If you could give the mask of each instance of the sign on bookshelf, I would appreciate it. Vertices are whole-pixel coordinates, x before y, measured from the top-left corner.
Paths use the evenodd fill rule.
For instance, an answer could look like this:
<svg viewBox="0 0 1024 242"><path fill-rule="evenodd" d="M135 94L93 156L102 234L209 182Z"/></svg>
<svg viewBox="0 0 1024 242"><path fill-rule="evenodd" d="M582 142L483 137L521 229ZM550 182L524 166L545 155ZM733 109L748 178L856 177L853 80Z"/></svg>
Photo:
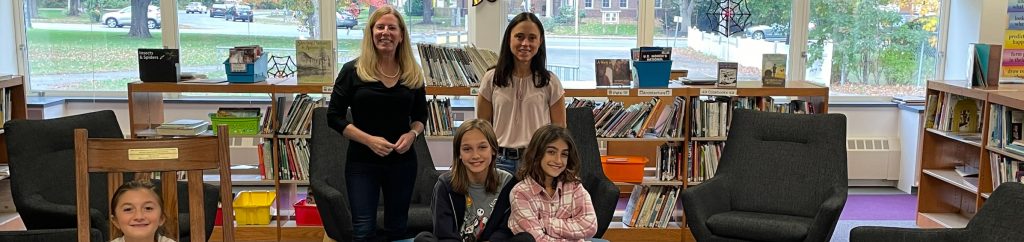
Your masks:
<svg viewBox="0 0 1024 242"><path fill-rule="evenodd" d="M629 96L629 90L627 89L608 89L607 92L607 96Z"/></svg>
<svg viewBox="0 0 1024 242"><path fill-rule="evenodd" d="M638 89L638 96L672 96L672 90L670 89Z"/></svg>
<svg viewBox="0 0 1024 242"><path fill-rule="evenodd" d="M333 86L329 85L324 85L326 86L322 86L322 93L333 93Z"/></svg>
<svg viewBox="0 0 1024 242"><path fill-rule="evenodd" d="M470 90L470 95L471 95L475 96L479 94L479 88L477 87L471 87Z"/></svg>
<svg viewBox="0 0 1024 242"><path fill-rule="evenodd" d="M713 96L737 96L737 89L700 89L700 95Z"/></svg>

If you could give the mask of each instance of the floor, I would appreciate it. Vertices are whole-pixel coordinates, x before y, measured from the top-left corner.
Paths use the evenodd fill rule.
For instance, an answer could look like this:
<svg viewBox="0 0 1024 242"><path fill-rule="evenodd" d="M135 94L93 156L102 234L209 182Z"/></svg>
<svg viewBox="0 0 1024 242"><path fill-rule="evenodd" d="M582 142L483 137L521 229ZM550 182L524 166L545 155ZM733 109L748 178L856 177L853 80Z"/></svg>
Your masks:
<svg viewBox="0 0 1024 242"><path fill-rule="evenodd" d="M871 226L904 227L912 228L917 227L914 218L916 214L916 196L890 187L870 187L866 188L850 188L848 200L840 219L832 236L832 242L849 242L849 234L852 229L859 226ZM849 211L856 211L855 213Z"/></svg>

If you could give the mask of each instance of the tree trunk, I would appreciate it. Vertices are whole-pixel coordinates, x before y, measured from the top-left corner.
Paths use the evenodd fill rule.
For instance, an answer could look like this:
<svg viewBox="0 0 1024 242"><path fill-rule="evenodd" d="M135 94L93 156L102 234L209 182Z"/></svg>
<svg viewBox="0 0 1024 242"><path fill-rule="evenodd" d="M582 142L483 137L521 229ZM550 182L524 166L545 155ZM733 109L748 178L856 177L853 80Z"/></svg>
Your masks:
<svg viewBox="0 0 1024 242"><path fill-rule="evenodd" d="M67 16L77 16L81 15L81 10L80 12L81 6L81 0L68 0L68 3Z"/></svg>
<svg viewBox="0 0 1024 242"><path fill-rule="evenodd" d="M28 9L27 12L27 16L26 17L30 19L32 18L36 18L38 15L38 11L39 5L38 7L39 1L37 0L26 0L26 5Z"/></svg>
<svg viewBox="0 0 1024 242"><path fill-rule="evenodd" d="M131 0L132 10L131 23L129 32L129 36L135 38L153 38L147 26L148 18L148 7L152 0Z"/></svg>
<svg viewBox="0 0 1024 242"><path fill-rule="evenodd" d="M422 3L423 9L423 18L421 23L424 24L432 24L433 6L433 1L431 0L421 0L423 4Z"/></svg>
<svg viewBox="0 0 1024 242"><path fill-rule="evenodd" d="M680 8L680 16L682 19L682 23L680 24L681 28L681 36L688 36L688 31L692 23L691 18L695 5L692 0L682 0L682 4ZM680 36L675 36L678 37Z"/></svg>

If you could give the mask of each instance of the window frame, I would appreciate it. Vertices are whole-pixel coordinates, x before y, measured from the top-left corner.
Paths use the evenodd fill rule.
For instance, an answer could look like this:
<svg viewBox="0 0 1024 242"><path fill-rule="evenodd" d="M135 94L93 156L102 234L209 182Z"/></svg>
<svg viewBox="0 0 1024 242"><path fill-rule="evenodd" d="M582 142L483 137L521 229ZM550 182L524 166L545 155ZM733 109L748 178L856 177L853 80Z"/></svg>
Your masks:
<svg viewBox="0 0 1024 242"><path fill-rule="evenodd" d="M602 8L611 8L611 0L601 0L602 2Z"/></svg>

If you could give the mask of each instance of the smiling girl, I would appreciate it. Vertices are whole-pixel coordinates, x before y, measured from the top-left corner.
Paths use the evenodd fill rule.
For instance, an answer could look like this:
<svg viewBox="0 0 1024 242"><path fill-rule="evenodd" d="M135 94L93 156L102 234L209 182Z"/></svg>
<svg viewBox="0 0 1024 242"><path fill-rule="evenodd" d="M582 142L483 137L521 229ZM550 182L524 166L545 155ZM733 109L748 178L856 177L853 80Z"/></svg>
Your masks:
<svg viewBox="0 0 1024 242"><path fill-rule="evenodd" d="M584 188L578 176L580 161L575 145L567 129L560 126L546 125L536 131L526 149L518 175L522 180L511 190L511 206L512 210L509 226L513 233L526 232L532 234L537 241L583 241L595 235L597 230L597 223L594 208L589 194Z"/></svg>
<svg viewBox="0 0 1024 242"><path fill-rule="evenodd" d="M135 180L123 184L115 191L111 201L111 220L116 228L121 232L122 236L110 241L113 242L174 242L174 240L163 236L164 232L163 224L166 220L162 208L164 204L155 189L155 185L148 181L142 180Z"/></svg>

